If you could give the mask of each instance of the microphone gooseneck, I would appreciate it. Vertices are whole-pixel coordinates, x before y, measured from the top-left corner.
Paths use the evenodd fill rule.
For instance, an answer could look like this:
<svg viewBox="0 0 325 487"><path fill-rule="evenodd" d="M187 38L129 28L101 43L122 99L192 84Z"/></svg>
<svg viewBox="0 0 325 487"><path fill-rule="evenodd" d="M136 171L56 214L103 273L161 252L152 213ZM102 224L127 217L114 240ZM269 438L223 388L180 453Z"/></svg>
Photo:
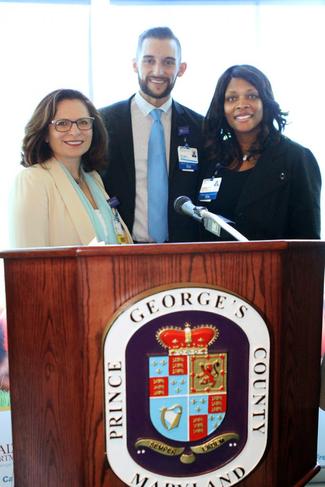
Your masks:
<svg viewBox="0 0 325 487"><path fill-rule="evenodd" d="M227 232L231 235L237 240L242 241L249 241L246 237L236 230L235 228L228 224L227 219L219 215L214 214L208 211L208 209L204 207L194 205L189 197L185 196L180 196L175 199L174 203L174 207L175 211L183 215L189 216L197 221L202 222L204 225L205 229L214 234L220 237L220 232L221 228Z"/></svg>

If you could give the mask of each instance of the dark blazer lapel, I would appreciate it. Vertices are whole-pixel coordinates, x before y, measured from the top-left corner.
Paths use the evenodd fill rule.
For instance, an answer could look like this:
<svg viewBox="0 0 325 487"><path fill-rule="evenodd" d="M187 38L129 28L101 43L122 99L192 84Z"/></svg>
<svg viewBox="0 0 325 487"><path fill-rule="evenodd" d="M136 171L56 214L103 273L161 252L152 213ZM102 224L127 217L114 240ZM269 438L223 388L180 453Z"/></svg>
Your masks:
<svg viewBox="0 0 325 487"><path fill-rule="evenodd" d="M171 180L173 176L175 170L178 166L178 155L177 148L184 143L184 138L178 134L179 127L188 126L188 121L185 116L185 112L182 106L173 100L172 105L172 111L171 130L170 149L169 172L169 179Z"/></svg>
<svg viewBox="0 0 325 487"><path fill-rule="evenodd" d="M241 194L237 207L237 211L253 203L258 204L258 201L287 183L288 179L288 171L286 166L283 161L286 159L282 155L285 150L284 146L281 144L268 149L261 156L257 163L255 168L247 179L245 186Z"/></svg>

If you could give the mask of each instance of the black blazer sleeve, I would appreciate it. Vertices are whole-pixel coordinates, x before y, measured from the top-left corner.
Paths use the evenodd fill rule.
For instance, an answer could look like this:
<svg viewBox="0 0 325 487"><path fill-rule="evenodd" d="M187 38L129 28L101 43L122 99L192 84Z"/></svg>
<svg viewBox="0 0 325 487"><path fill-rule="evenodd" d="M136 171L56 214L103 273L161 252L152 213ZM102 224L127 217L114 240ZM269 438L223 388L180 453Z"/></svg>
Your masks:
<svg viewBox="0 0 325 487"><path fill-rule="evenodd" d="M314 156L310 150L302 147L294 160L291 176L291 184L289 201L288 218L287 238L315 239L319 239L321 234L320 221L320 208L321 178L320 169Z"/></svg>
<svg viewBox="0 0 325 487"><path fill-rule="evenodd" d="M134 221L135 199L135 171L133 141L130 105L132 97L130 98L99 110L107 130L109 139L108 166L106 170L102 174L103 181L107 192L111 197L116 196L119 201L118 211L131 233Z"/></svg>

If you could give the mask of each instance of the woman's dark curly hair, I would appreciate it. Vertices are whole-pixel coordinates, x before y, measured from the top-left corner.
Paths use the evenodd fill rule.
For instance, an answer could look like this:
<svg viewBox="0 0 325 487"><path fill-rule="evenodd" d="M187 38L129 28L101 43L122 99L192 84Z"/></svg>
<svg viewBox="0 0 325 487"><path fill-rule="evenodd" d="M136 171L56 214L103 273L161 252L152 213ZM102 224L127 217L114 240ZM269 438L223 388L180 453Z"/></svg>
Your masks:
<svg viewBox="0 0 325 487"><path fill-rule="evenodd" d="M41 101L36 108L30 120L25 128L25 134L22 145L22 156L21 163L24 167L28 167L38 163L44 163L54 155L50 146L46 141L51 121L55 118L59 103L64 100L79 100L85 105L89 112L89 116L94 117L93 134L91 145L88 151L82 156L81 161L83 169L87 172L94 170L99 170L105 167L107 160L108 137L106 129L99 113L91 101L79 91L70 89L60 89L50 93L45 97Z"/></svg>
<svg viewBox="0 0 325 487"><path fill-rule="evenodd" d="M229 165L233 160L241 161L243 156L241 149L234 132L227 122L224 112L225 93L229 83L233 77L243 79L254 86L257 90L263 105L263 117L258 135L253 147L250 148L250 155L262 152L270 140L278 140L286 124L286 112L281 111L279 104L275 101L271 85L267 77L258 69L250 65L234 65L226 70L219 79L209 108L204 121L204 132L206 140L206 148L208 160L213 160L224 165Z"/></svg>

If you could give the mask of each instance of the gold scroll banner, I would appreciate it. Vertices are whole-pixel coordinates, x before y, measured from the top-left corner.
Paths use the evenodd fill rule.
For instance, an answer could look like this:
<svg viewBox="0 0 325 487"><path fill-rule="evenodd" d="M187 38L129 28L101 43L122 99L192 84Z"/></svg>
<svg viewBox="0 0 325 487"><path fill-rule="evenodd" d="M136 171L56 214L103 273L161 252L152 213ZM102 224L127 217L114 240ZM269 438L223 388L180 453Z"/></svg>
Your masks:
<svg viewBox="0 0 325 487"><path fill-rule="evenodd" d="M135 446L137 448L141 447L145 447L150 449L160 454L167 456L177 456L181 455L180 460L182 463L187 464L193 463L195 461L195 457L194 453L199 454L206 454L213 451L221 446L227 442L231 440L238 440L240 436L236 433L232 432L233 433L228 433L217 436L206 442L199 445L193 446L190 447L191 451L190 453L184 453L185 449L184 447L174 447L165 443L161 441L148 438L143 438L136 441Z"/></svg>
<svg viewBox="0 0 325 487"><path fill-rule="evenodd" d="M205 454L215 450L216 449L225 443L231 440L238 440L240 436L236 433L232 432L228 433L217 436L206 442L199 445L193 446L190 447L193 452L197 454Z"/></svg>
<svg viewBox="0 0 325 487"><path fill-rule="evenodd" d="M148 438L143 438L136 441L135 446L136 448L141 447L146 447L154 451L167 456L178 456L182 453L184 452L185 448L181 447L174 447L167 444L161 441Z"/></svg>

